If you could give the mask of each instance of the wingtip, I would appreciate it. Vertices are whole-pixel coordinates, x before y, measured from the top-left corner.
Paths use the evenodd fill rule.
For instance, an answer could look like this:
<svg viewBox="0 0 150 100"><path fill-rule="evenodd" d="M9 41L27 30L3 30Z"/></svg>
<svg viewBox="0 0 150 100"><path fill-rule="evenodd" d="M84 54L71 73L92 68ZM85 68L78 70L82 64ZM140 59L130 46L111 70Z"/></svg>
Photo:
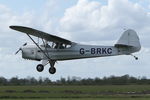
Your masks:
<svg viewBox="0 0 150 100"><path fill-rule="evenodd" d="M17 26L12 25L10 26L9 27L9 28L13 29Z"/></svg>
<svg viewBox="0 0 150 100"><path fill-rule="evenodd" d="M12 29L13 27L14 26L10 26L8 27Z"/></svg>
<svg viewBox="0 0 150 100"><path fill-rule="evenodd" d="M16 30L18 28L22 27L23 26L12 25L8 27L11 29Z"/></svg>
<svg viewBox="0 0 150 100"><path fill-rule="evenodd" d="M28 28L28 27L16 25L12 25L8 27L12 29L23 28Z"/></svg>

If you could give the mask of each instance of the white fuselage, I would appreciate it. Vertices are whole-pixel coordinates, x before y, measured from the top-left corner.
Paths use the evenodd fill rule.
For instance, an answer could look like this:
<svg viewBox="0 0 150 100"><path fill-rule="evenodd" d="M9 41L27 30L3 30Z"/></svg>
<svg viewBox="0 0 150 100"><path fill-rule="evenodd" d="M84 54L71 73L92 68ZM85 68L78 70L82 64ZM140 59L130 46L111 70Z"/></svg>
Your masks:
<svg viewBox="0 0 150 100"><path fill-rule="evenodd" d="M104 46L88 45L74 44L69 48L60 49L56 49L49 47L48 46L45 50L45 47L40 46L43 51L48 55L50 59L55 60L69 60L74 59L91 58L96 57L113 56L127 54L134 52L135 52L134 47L132 51L132 48L128 49L130 48L119 48L112 46ZM37 60L43 60L47 59L47 58L40 49L37 49L39 48L33 45L28 45L23 47L22 48L22 56L24 59Z"/></svg>

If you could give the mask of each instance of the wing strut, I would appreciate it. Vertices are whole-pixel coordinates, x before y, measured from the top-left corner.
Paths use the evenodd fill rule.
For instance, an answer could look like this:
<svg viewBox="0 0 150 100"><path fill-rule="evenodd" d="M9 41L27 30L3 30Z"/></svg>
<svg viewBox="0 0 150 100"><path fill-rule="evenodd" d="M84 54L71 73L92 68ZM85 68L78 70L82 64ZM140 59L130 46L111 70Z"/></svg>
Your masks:
<svg viewBox="0 0 150 100"><path fill-rule="evenodd" d="M46 40L46 44L43 39L42 39L46 52L49 57L48 51L46 47L47 46L47 42Z"/></svg>
<svg viewBox="0 0 150 100"><path fill-rule="evenodd" d="M29 34L27 34L28 36L35 44L43 53L50 61L51 59L49 57L40 47L32 38Z"/></svg>

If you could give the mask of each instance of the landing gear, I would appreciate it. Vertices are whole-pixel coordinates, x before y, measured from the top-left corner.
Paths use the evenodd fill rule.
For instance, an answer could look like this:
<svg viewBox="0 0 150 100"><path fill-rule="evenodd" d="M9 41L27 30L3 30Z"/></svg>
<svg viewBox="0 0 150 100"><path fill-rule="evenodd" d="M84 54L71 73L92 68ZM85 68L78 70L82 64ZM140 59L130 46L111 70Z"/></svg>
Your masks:
<svg viewBox="0 0 150 100"><path fill-rule="evenodd" d="M131 54L131 56L132 56L136 59L134 60L138 60L138 57L135 56Z"/></svg>
<svg viewBox="0 0 150 100"><path fill-rule="evenodd" d="M49 63L50 64L49 73L52 74L56 73L56 68L54 66L56 61L52 61L44 60L43 59L42 64L38 64L36 68L38 72L42 72L44 70L44 66L45 66Z"/></svg>
<svg viewBox="0 0 150 100"><path fill-rule="evenodd" d="M39 66L38 64L36 68L38 72L42 72L44 70L44 66L41 64L39 64Z"/></svg>
<svg viewBox="0 0 150 100"><path fill-rule="evenodd" d="M54 66L56 61L49 61L51 67L49 68L49 72L50 74L54 74L56 72L56 68Z"/></svg>
<svg viewBox="0 0 150 100"><path fill-rule="evenodd" d="M49 69L49 73L52 74L54 74L56 72L56 68L54 67L50 67Z"/></svg>
<svg viewBox="0 0 150 100"><path fill-rule="evenodd" d="M133 57L137 60L138 60L138 57Z"/></svg>

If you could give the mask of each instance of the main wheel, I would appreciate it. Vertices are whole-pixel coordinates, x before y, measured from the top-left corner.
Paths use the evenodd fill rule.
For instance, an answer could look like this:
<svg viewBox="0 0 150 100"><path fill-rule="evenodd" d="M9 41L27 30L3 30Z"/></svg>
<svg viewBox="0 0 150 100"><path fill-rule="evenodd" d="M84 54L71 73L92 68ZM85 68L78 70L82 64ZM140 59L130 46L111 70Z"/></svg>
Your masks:
<svg viewBox="0 0 150 100"><path fill-rule="evenodd" d="M36 68L38 72L42 72L44 70L44 66L41 64L39 64L39 66L38 64Z"/></svg>
<svg viewBox="0 0 150 100"><path fill-rule="evenodd" d="M56 68L54 67L50 67L49 69L49 73L52 74L54 74L56 72Z"/></svg>

